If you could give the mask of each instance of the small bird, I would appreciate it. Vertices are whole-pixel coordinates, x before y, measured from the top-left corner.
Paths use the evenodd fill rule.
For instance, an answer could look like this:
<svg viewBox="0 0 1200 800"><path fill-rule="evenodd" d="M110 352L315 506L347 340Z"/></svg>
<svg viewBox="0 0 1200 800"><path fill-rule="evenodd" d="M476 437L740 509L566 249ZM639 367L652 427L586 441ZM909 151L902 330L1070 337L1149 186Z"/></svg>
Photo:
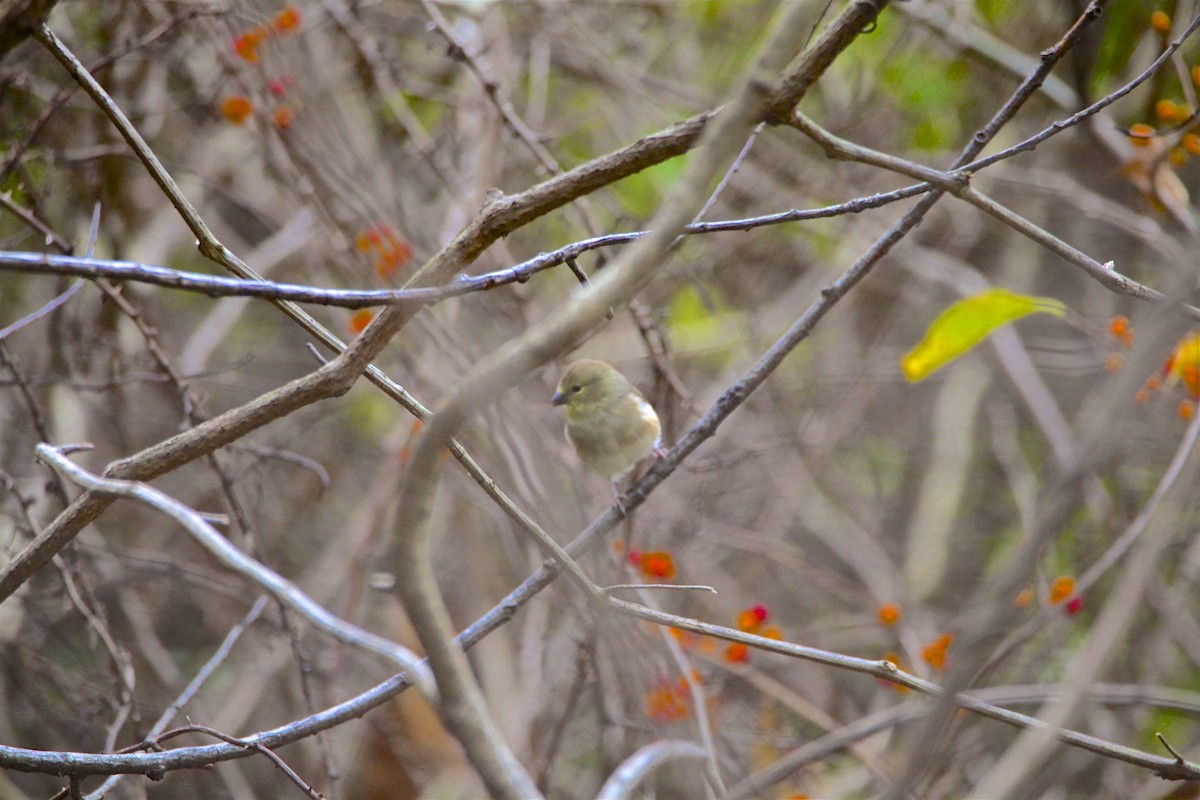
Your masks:
<svg viewBox="0 0 1200 800"><path fill-rule="evenodd" d="M662 431L658 416L640 392L619 372L604 361L584 359L571 363L563 373L551 401L552 405L565 406L567 415L567 435L579 458L586 466L613 482L616 496L616 481L629 472L642 460L653 453L661 457L664 453L661 448Z"/></svg>

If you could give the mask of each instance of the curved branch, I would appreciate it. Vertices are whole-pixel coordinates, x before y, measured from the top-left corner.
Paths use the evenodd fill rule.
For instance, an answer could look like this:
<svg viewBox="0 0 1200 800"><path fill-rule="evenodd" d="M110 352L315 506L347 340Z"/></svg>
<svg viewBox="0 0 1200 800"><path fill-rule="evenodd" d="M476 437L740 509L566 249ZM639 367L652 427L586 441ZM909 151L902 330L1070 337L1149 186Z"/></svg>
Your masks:
<svg viewBox="0 0 1200 800"><path fill-rule="evenodd" d="M623 800L631 795L638 786L657 769L672 762L690 760L707 760L708 754L701 746L687 740L661 740L642 747L623 761L604 783L596 796L602 800Z"/></svg>
<svg viewBox="0 0 1200 800"><path fill-rule="evenodd" d="M396 666L413 674L418 688L435 704L437 694L432 675L424 662L408 649L339 619L310 598L294 584L237 549L195 511L160 491L143 483L100 478L77 466L64 456L64 450L42 442L36 448L38 459L78 485L95 492L138 500L167 515L183 526L196 542L227 567L268 592L278 600L339 641L385 656Z"/></svg>

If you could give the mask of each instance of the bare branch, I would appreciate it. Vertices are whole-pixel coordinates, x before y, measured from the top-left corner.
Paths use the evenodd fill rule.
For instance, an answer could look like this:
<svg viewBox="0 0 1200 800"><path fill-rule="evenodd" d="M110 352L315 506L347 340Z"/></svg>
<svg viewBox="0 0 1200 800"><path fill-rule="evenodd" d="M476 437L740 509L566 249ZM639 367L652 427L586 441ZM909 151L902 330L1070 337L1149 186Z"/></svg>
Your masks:
<svg viewBox="0 0 1200 800"><path fill-rule="evenodd" d="M739 86L732 101L709 128L686 172L651 223L653 233L637 242L559 313L477 367L426 424L413 455L401 495L393 549L383 562L400 577L398 586L439 682L445 700L444 719L463 744L492 793L506 797L528 796L534 787L497 733L461 649L454 642L449 616L431 572L428 528L432 498L440 473L440 451L469 415L521 378L527 371L575 344L614 307L630 299L649 279L655 266L697 209L711 175L738 151L751 129L765 118L771 97L763 88L794 51L809 17L808 3L789 7L745 82ZM865 3L849 8L833 31L852 26L854 33L842 39L831 33L798 58L799 87L816 78L831 61L830 38L845 48L861 28ZM803 93L802 87L792 99L793 105ZM387 327L382 316L376 323Z"/></svg>
<svg viewBox="0 0 1200 800"><path fill-rule="evenodd" d="M597 795L598 798L621 800L632 795L635 789L658 768L677 761L706 760L708 756L705 750L692 742L676 740L660 740L642 748L627 758L607 780Z"/></svg>
<svg viewBox="0 0 1200 800"><path fill-rule="evenodd" d="M64 458L59 449L42 443L37 449L39 459L77 484L92 491L138 500L173 518L203 547L223 564L266 591L338 641L382 655L402 669L412 673L421 692L436 702L437 690L427 666L409 650L337 618L312 600L293 584L235 548L196 512L154 488L142 483L96 477Z"/></svg>

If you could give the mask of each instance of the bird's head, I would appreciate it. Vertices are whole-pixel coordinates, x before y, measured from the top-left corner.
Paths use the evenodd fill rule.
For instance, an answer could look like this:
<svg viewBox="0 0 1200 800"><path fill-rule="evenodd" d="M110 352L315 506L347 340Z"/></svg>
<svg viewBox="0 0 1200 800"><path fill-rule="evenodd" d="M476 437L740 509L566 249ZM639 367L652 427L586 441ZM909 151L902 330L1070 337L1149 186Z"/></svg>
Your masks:
<svg viewBox="0 0 1200 800"><path fill-rule="evenodd" d="M551 401L553 405L565 405L570 413L607 403L627 390L627 383L622 375L605 362L597 360L580 360L569 365L562 375Z"/></svg>

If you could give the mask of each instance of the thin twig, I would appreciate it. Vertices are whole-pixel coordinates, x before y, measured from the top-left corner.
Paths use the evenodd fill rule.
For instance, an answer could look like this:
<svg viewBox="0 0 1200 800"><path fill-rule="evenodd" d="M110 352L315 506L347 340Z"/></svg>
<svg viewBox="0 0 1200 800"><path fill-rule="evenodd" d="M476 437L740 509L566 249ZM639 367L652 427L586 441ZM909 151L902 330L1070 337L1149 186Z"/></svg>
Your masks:
<svg viewBox="0 0 1200 800"><path fill-rule="evenodd" d="M824 148L831 157L857 161L923 180L982 210L1027 237L1060 256L1112 291L1140 299L1160 302L1165 299L1163 294L1118 272L1111 263L1101 263L970 186L963 180L964 176L953 171L944 172L919 165L905 159L878 152L837 137L797 112L793 118L794 125ZM1200 320L1200 309L1184 304L1182 311L1193 319Z"/></svg>
<svg viewBox="0 0 1200 800"><path fill-rule="evenodd" d="M230 630L222 642L185 688L160 715L148 732L141 743L125 748L119 752L134 752L151 747L154 741L183 707L195 696L216 670L226 659L243 632L258 619L266 605L267 596L263 595L257 599L247 614L236 624ZM88 794L85 800L101 800L109 790L119 782L123 776L118 774L110 776L95 790Z"/></svg>
<svg viewBox="0 0 1200 800"><path fill-rule="evenodd" d="M312 800L324 800L324 798L319 794L305 781L281 758L271 749L259 742L249 741L231 736L208 726L190 723L186 726L165 733L159 737L159 742L188 733L202 733L227 743L264 756L270 760L274 765L284 773L286 777Z"/></svg>
<svg viewBox="0 0 1200 800"><path fill-rule="evenodd" d="M193 510L162 492L143 483L98 477L77 466L63 455L61 449L42 443L37 446L38 458L75 483L89 490L138 500L167 515L183 526L193 539L226 566L265 590L337 640L384 656L400 668L411 672L423 694L436 704L437 690L427 666L408 649L339 619L312 600L296 586L237 549Z"/></svg>
<svg viewBox="0 0 1200 800"><path fill-rule="evenodd" d="M63 305L75 295L83 285L83 281L76 281L64 292L37 310L12 323L0 330L0 340L4 339L13 333L31 324L48 315Z"/></svg>

